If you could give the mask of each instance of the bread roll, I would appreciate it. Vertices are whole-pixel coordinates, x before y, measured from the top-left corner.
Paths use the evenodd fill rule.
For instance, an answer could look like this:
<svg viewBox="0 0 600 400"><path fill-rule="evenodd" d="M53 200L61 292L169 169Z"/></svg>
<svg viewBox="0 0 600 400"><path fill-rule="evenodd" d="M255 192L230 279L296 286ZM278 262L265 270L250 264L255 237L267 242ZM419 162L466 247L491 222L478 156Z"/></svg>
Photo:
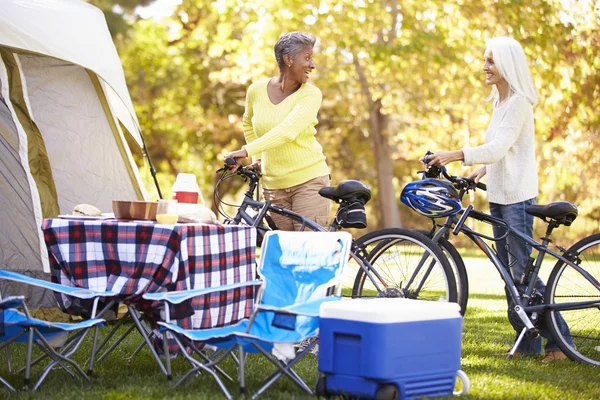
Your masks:
<svg viewBox="0 0 600 400"><path fill-rule="evenodd" d="M216 224L220 224L214 212L209 208L203 205L195 204L179 203L178 205L179 223L193 223Z"/></svg>
<svg viewBox="0 0 600 400"><path fill-rule="evenodd" d="M76 206L75 206L73 210L73 215L92 216L101 216L101 210L97 208L94 206L87 204L80 204Z"/></svg>

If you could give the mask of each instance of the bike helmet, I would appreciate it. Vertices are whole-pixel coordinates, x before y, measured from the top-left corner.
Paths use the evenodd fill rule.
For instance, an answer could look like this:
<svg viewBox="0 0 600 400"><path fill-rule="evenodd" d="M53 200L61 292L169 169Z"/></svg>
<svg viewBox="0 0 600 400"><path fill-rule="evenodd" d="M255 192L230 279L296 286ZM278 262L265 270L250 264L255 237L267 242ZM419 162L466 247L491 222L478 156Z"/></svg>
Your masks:
<svg viewBox="0 0 600 400"><path fill-rule="evenodd" d="M421 214L430 218L446 217L458 213L462 208L461 202L457 191L451 182L438 179L428 178L407 184L404 188L401 194L400 200L409 207Z"/></svg>

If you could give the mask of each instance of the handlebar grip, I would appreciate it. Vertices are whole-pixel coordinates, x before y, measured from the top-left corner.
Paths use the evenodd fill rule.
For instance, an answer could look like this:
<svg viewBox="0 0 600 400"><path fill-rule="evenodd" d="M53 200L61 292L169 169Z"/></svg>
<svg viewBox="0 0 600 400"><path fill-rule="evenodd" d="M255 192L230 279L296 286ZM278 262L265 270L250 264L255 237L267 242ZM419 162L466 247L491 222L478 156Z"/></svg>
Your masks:
<svg viewBox="0 0 600 400"><path fill-rule="evenodd" d="M477 182L476 185L476 187L482 190L487 191L487 187L486 184L479 182Z"/></svg>
<svg viewBox="0 0 600 400"><path fill-rule="evenodd" d="M224 164L230 167L232 167L236 165L237 164L234 158L230 157L228 157L224 159Z"/></svg>

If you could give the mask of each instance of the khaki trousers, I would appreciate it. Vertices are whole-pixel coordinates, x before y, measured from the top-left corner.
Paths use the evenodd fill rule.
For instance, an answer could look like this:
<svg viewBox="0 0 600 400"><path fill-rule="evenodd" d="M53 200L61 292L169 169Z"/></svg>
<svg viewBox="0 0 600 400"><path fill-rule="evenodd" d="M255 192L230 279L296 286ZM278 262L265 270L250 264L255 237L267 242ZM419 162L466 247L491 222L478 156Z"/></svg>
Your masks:
<svg viewBox="0 0 600 400"><path fill-rule="evenodd" d="M263 193L265 200L271 201L272 204L299 214L309 219L326 228L329 228L330 206L331 201L319 195L318 191L325 186L329 186L330 182L329 176L322 176L310 180L306 182L289 188L279 189L263 189ZM301 224L290 219L276 214L270 214L279 229L287 231L301 230Z"/></svg>

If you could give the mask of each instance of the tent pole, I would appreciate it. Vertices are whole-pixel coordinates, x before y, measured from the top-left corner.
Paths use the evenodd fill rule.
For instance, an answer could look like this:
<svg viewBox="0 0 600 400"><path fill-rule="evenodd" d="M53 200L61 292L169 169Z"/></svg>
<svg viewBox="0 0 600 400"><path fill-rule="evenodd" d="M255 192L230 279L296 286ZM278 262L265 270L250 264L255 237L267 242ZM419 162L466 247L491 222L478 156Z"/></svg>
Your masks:
<svg viewBox="0 0 600 400"><path fill-rule="evenodd" d="M163 199L159 184L157 180L156 174L156 170L155 170L151 161L149 153L147 148L145 142L141 129L138 128L138 132L139 132L142 143L144 154L148 161L150 171L154 181L158 193L159 199Z"/></svg>

